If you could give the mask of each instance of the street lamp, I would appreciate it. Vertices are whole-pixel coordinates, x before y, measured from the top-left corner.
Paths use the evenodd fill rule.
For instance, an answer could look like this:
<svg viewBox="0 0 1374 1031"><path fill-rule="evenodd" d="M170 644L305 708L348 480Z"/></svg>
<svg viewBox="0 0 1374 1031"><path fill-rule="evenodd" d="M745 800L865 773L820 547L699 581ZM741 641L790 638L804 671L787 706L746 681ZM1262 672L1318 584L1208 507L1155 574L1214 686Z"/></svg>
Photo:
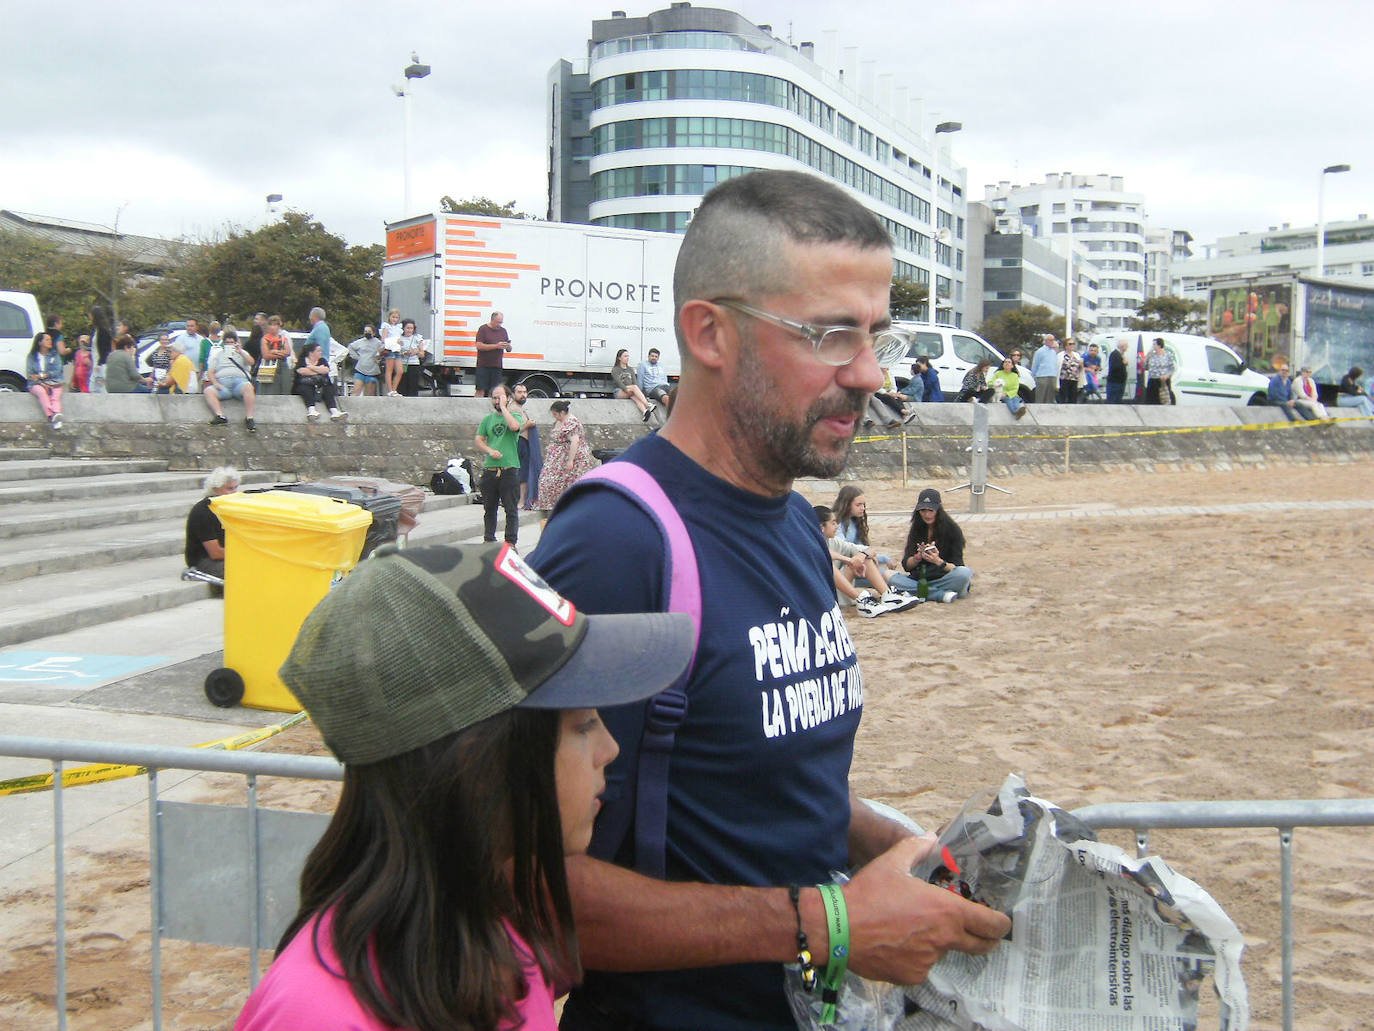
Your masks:
<svg viewBox="0 0 1374 1031"><path fill-rule="evenodd" d="M961 131L962 123L954 121L945 121L935 123L932 135L932 148L934 160L932 191L932 206L931 217L933 244L937 249L940 241L940 228L938 224L940 168L939 146L938 135ZM937 265L934 252L932 258L932 278L929 291L931 319L932 324L938 323L938 278Z"/></svg>
<svg viewBox="0 0 1374 1031"><path fill-rule="evenodd" d="M1351 170L1351 164L1336 164L1324 168L1319 179L1319 199L1318 212L1316 273L1319 278L1325 275L1324 254L1325 219L1324 214L1324 191L1325 177L1329 174L1343 173Z"/></svg>
<svg viewBox="0 0 1374 1031"><path fill-rule="evenodd" d="M274 205L281 203L284 197L279 193L272 193L265 196L265 207L267 216L271 216L275 210Z"/></svg>
<svg viewBox="0 0 1374 1031"><path fill-rule="evenodd" d="M411 213L411 178L410 155L411 125L409 98L409 83L413 80L421 79L430 75L431 69L429 65L419 63L418 53L412 52L411 63L402 72L406 82L406 88L392 86L393 93L403 101L403 159L404 205L402 217L408 217Z"/></svg>

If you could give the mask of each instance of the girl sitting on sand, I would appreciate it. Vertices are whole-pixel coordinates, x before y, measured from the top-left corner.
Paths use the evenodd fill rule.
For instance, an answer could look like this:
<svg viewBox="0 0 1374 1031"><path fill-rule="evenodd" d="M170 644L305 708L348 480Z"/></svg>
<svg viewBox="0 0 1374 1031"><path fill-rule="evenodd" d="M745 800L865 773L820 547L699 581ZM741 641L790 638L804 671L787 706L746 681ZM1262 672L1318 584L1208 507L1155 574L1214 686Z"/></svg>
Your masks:
<svg viewBox="0 0 1374 1031"><path fill-rule="evenodd" d="M619 751L592 706L638 701L667 687L684 669L692 650L691 618L682 614L584 616L540 581L508 545L381 549L327 596L307 619L281 673L346 769L338 809L301 873L300 910L282 938L276 959L238 1017L237 1031L324 1029L443 1031L453 1028L553 1030L555 996L580 974L563 855L586 851L604 783L604 768Z"/></svg>

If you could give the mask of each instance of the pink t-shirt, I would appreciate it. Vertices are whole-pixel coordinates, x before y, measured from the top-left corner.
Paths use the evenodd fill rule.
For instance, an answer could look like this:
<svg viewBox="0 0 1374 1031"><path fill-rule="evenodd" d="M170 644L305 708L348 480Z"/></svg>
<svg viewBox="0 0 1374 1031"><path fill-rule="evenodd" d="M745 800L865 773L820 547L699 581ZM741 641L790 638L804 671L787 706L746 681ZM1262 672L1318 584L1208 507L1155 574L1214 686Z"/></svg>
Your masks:
<svg viewBox="0 0 1374 1031"><path fill-rule="evenodd" d="M327 912L323 917L306 924L276 958L248 1000L235 1025L235 1031L394 1031L392 1027L382 1022L357 1000L343 974L332 944L332 913ZM503 1031L519 1028L523 1031L556 1031L553 992L536 965L531 960L524 969L528 990L524 999L516 1005L517 1021L500 1025ZM528 946L511 930L511 938L518 956L529 956Z"/></svg>

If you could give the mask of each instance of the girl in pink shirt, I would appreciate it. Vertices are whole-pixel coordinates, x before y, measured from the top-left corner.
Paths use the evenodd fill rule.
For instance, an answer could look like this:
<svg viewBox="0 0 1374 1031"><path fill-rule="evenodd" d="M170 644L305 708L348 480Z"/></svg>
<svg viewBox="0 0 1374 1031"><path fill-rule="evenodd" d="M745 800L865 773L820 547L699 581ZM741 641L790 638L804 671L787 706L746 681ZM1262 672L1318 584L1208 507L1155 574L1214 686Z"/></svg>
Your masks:
<svg viewBox="0 0 1374 1031"><path fill-rule="evenodd" d="M380 549L337 586L308 617L280 673L345 767L338 810L301 872L299 912L281 939L277 956L240 1015L235 1031L506 1031L554 1031L554 997L581 977L563 856L587 850L604 783L604 769L619 750L592 706L639 701L668 687L686 666L693 649L692 620L683 614L585 616L547 587L508 545Z"/></svg>

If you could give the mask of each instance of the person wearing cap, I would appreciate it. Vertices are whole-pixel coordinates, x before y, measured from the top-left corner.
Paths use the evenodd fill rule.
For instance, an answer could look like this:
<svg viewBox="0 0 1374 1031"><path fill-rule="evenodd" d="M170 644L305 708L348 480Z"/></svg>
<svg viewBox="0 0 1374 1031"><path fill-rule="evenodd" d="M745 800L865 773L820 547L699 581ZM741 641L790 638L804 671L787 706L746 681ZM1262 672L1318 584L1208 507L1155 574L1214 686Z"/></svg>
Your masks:
<svg viewBox="0 0 1374 1031"><path fill-rule="evenodd" d="M595 708L637 701L667 685L683 671L692 654L692 621L682 614L586 616L542 582L507 544L380 549L328 594L306 619L280 673L345 769L338 808L301 874L299 910L282 937L274 963L248 999L235 1031L297 1031L304 1028L435 1031L456 1028L552 1030L555 994L579 976L579 958L563 857L586 850L604 784L604 769L618 750Z"/></svg>
<svg viewBox="0 0 1374 1031"><path fill-rule="evenodd" d="M608 798L589 856L570 857L569 870L586 978L564 1007L564 1029L794 1030L781 964L798 962L802 933L818 965L830 954L831 870L857 867L840 895L849 932L848 968L867 978L917 984L947 949L985 954L1011 926L1005 917L910 877L909 870L931 845L878 814L850 793L848 778L863 703L857 657L836 598L832 567L810 504L792 489L796 476L834 478L842 471L869 397L883 382L882 368L907 354L912 338L890 328L891 240L879 220L841 189L806 173L769 170L728 179L703 198L681 243L674 279L677 340L683 368L671 419L616 460L656 483L682 523L699 571L701 633L665 769L659 762L664 706L630 706L603 713L623 751L608 771ZM674 573L655 516L618 490L592 477L573 486L553 514L530 561L564 596L593 611L663 610ZM663 806L638 810L664 788Z"/></svg>
<svg viewBox="0 0 1374 1031"><path fill-rule="evenodd" d="M917 591L921 580L926 580L929 600L953 602L969 593L973 571L962 562L965 540L961 529L943 508L939 490L927 488L919 492L902 558L902 572L889 576L889 585L900 590Z"/></svg>

